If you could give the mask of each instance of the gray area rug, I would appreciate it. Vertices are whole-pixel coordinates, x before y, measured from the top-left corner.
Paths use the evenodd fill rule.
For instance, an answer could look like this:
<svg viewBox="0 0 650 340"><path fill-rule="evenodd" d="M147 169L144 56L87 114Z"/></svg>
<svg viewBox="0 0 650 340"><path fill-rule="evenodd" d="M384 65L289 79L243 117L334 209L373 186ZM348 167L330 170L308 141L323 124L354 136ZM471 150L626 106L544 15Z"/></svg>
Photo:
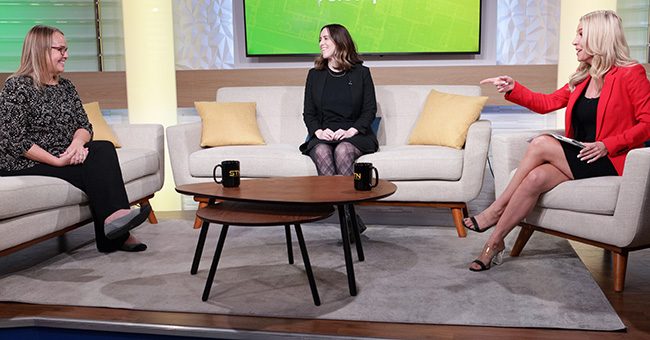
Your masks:
<svg viewBox="0 0 650 340"><path fill-rule="evenodd" d="M198 274L193 276L189 272L198 234L189 221L168 220L156 225L146 224L135 230L136 235L148 244L149 249L143 253L118 252L106 255L97 252L92 244L15 273L0 272L0 300L42 304L78 305L146 310L282 317L435 324L606 330L624 330L624 325L567 241L538 233L534 235L519 259L506 257L503 264L481 273L470 272L466 267L480 250L487 235L472 233L465 239L457 238L455 228L439 227L370 226L363 236L366 261L358 262L354 251L358 296L349 296L339 228L331 224L307 224L303 229L322 304L319 308L313 304L296 239L293 232L295 265L288 265L283 227L252 228L230 227L209 301L202 302L201 297L220 227L212 224Z"/></svg>

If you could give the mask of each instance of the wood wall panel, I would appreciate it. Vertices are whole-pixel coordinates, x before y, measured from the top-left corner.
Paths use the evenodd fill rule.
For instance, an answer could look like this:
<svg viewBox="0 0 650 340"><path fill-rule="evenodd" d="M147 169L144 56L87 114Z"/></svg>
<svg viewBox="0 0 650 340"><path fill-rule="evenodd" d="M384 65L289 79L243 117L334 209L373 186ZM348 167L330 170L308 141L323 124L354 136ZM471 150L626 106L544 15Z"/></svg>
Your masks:
<svg viewBox="0 0 650 340"><path fill-rule="evenodd" d="M465 66L443 67L372 67L372 75L376 85L385 85L400 84L405 85L422 84L477 85L479 81L485 78L500 75L507 74L538 91L549 92L556 88L557 65L525 65L523 66ZM177 71L178 107L192 107L194 101L215 100L215 90L221 87L234 86L262 86L275 85L280 86L291 85L300 86L304 85L308 69L257 69L235 70L211 70ZM484 94L490 97L487 105L510 105L491 86L484 86L483 90Z"/></svg>
<svg viewBox="0 0 650 340"><path fill-rule="evenodd" d="M557 65L516 65L512 66L460 66L438 67L372 67L372 74L376 85L405 84L443 84L476 85L481 79L499 75L509 75L537 92L550 92L556 89ZM192 107L194 101L210 101L215 99L215 93L218 88L232 86L267 86L304 85L308 69L298 68L276 68L272 69L201 70L181 70L176 73L178 107ZM84 102L99 101L103 109L127 108L126 81L124 72L69 72L64 76L73 81ZM489 96L488 105L510 105L492 86L484 85L483 94ZM0 81L4 82L9 73L0 73ZM646 70L650 73L650 66L645 63Z"/></svg>
<svg viewBox="0 0 650 340"><path fill-rule="evenodd" d="M126 81L125 72L70 72L62 75L73 82L81 98L84 103L96 101L100 103L101 108L112 109L127 108L127 102ZM5 79L11 74L7 73L0 73L0 81L4 84Z"/></svg>

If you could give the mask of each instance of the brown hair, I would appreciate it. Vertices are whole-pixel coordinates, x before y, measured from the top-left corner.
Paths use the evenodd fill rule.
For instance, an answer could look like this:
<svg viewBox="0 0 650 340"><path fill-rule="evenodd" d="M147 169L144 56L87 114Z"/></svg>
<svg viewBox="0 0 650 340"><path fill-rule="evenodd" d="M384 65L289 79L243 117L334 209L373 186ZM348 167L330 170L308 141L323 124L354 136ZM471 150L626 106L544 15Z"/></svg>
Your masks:
<svg viewBox="0 0 650 340"><path fill-rule="evenodd" d="M336 62L341 70L350 70L354 65L363 63L357 52L355 44L348 30L343 26L339 24L329 24L322 27L319 33L323 31L326 27L328 29L330 36L336 47L336 51L332 57ZM324 69L328 65L328 60L324 58L321 53L316 59L314 63L315 69L320 70Z"/></svg>
<svg viewBox="0 0 650 340"><path fill-rule="evenodd" d="M35 86L39 88L50 81L52 72L50 64L52 49L52 37L56 33L64 34L58 28L42 25L36 25L29 30L24 40L20 65L18 69L12 76L28 76L32 78Z"/></svg>
<svg viewBox="0 0 650 340"><path fill-rule="evenodd" d="M569 87L572 92L577 85L586 79L589 74L595 80L597 87L600 90L603 84L605 74L614 66L628 66L637 63L636 61L631 59L629 55L629 48L624 35L621 18L614 11L608 10L599 10L588 13L579 19L582 25L583 33L581 43L585 52L593 57L590 63L581 62L576 72L571 75L569 81Z"/></svg>

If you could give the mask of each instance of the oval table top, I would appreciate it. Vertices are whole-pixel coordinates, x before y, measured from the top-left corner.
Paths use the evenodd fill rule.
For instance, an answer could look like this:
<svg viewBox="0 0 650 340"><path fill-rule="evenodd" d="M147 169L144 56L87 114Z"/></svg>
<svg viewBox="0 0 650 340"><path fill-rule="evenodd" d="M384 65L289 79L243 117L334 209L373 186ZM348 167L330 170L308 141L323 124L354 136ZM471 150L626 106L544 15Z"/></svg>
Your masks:
<svg viewBox="0 0 650 340"><path fill-rule="evenodd" d="M279 177L242 180L239 187L229 188L213 182L186 184L177 186L176 191L182 194L210 198L239 201L275 203L312 204L319 205L328 204L333 205L348 204L379 199L392 195L397 189L396 185L388 181L380 179L378 185L369 191L359 191L354 189L353 176L301 176L299 177Z"/></svg>
<svg viewBox="0 0 650 340"><path fill-rule="evenodd" d="M269 226L295 224L301 224L319 221L332 215L335 211L332 205L324 205L320 206L308 205L282 204L283 205L254 202L223 201L214 205L202 208L197 211L197 216L205 221L222 224L242 226Z"/></svg>

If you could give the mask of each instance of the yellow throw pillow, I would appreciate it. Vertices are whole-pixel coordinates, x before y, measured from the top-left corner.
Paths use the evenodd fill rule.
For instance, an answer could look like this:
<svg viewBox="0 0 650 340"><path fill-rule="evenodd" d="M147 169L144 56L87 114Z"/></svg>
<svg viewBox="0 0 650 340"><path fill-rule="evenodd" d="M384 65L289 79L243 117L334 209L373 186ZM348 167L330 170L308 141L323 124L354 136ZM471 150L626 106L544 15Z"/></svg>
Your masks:
<svg viewBox="0 0 650 340"><path fill-rule="evenodd" d="M233 145L251 145L266 144L258 128L256 117L256 103L252 102L195 102L195 106L202 120L202 126L201 147L207 147Z"/></svg>
<svg viewBox="0 0 650 340"><path fill-rule="evenodd" d="M464 146L469 126L480 117L480 113L488 98L484 96L467 96L444 93L433 90L431 90L424 107L409 137L408 143L411 144L448 146L453 148L460 149Z"/></svg>
<svg viewBox="0 0 650 340"><path fill-rule="evenodd" d="M84 109L92 126L93 132L93 136L92 140L100 140L109 141L113 143L116 148L120 148L121 146L119 143L117 138L112 130L105 120L103 116L98 102L90 102L92 103L83 104Z"/></svg>

